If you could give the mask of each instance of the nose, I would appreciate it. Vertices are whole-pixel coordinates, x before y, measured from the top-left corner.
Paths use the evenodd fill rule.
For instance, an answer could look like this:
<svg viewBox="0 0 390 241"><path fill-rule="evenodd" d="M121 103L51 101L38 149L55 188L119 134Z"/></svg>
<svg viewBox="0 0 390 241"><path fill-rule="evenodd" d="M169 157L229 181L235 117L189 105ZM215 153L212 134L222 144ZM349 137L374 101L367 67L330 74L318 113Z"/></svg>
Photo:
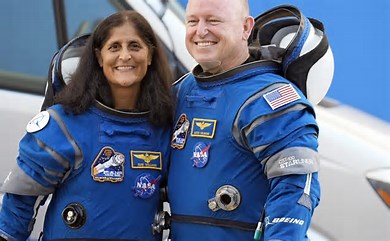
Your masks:
<svg viewBox="0 0 390 241"><path fill-rule="evenodd" d="M197 27L197 35L201 37L204 37L208 32L208 27L206 22L204 21L199 21Z"/></svg>
<svg viewBox="0 0 390 241"><path fill-rule="evenodd" d="M128 52L128 50L124 48L124 50L123 48L120 52L119 59L123 60L127 60L131 59L131 54L129 50Z"/></svg>

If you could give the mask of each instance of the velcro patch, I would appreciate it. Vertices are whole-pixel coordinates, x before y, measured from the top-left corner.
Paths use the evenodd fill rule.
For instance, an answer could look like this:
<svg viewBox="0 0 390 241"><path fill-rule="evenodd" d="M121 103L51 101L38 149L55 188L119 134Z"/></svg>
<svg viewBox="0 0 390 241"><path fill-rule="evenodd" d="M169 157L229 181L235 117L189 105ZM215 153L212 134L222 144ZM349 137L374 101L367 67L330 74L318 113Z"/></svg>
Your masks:
<svg viewBox="0 0 390 241"><path fill-rule="evenodd" d="M217 120L205 119L198 118L194 118L192 122L191 136L194 137L199 137L210 138L210 139L214 138L216 128Z"/></svg>
<svg viewBox="0 0 390 241"><path fill-rule="evenodd" d="M263 96L272 109L274 110L280 107L290 103L301 98L294 88L291 84L289 84L280 87L274 90L263 95Z"/></svg>
<svg viewBox="0 0 390 241"><path fill-rule="evenodd" d="M50 118L50 115L48 111L42 111L33 117L28 123L26 127L26 131L29 133L33 133L43 129L48 123Z"/></svg>
<svg viewBox="0 0 390 241"><path fill-rule="evenodd" d="M131 160L131 167L135 169L150 169L161 170L162 168L162 156L161 152L145 151L132 151L130 152Z"/></svg>
<svg viewBox="0 0 390 241"><path fill-rule="evenodd" d="M114 148L109 147L105 147L101 149L98 155L95 159L91 167L91 173L93 180L101 182L107 182L105 181L114 182L118 182L123 180L124 174L124 168L125 156L119 152L115 152Z"/></svg>

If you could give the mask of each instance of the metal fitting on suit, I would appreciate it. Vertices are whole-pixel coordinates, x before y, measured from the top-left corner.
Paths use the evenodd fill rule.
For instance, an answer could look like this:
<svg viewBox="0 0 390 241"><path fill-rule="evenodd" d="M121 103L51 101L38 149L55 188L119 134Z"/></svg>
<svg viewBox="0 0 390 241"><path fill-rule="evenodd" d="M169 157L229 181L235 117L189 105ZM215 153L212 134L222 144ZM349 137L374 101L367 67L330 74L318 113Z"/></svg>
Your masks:
<svg viewBox="0 0 390 241"><path fill-rule="evenodd" d="M168 212L164 211L160 211L155 214L154 221L152 225L152 231L153 235L161 233L163 230L171 228L170 227L170 222L169 220L170 216Z"/></svg>
<svg viewBox="0 0 390 241"><path fill-rule="evenodd" d="M81 204L77 203L69 203L64 209L62 213L62 216L63 220L67 226L73 229L77 229L81 227L85 224L86 218L86 213L85 209Z"/></svg>
<svg viewBox="0 0 390 241"><path fill-rule="evenodd" d="M238 190L238 189L233 186L229 185L224 185L219 188L216 192L215 197L208 200L208 206L212 211L216 211L220 209L227 211L232 211L236 209L239 205L241 200L241 196Z"/></svg>

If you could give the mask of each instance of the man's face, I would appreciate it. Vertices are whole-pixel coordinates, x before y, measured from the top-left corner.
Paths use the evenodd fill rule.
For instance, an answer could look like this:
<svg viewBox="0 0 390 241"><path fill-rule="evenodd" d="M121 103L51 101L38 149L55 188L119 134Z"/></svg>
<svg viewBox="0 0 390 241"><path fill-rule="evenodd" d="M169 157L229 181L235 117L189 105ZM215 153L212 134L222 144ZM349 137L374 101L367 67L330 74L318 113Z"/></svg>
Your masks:
<svg viewBox="0 0 390 241"><path fill-rule="evenodd" d="M241 0L189 0L186 11L186 46L189 52L192 56L202 67L205 71L216 72L220 72L236 66L242 63L242 56L247 53L247 43L246 41L249 30L245 23L246 21Z"/></svg>

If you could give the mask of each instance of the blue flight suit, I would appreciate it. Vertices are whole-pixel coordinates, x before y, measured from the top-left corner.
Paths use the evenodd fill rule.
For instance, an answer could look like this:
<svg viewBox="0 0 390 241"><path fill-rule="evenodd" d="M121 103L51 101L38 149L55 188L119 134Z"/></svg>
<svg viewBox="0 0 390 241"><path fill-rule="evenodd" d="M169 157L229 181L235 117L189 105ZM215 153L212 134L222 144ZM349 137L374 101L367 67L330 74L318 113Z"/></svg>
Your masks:
<svg viewBox="0 0 390 241"><path fill-rule="evenodd" d="M279 67L260 61L254 61L216 75L202 75L200 66L195 67L194 71L175 83L175 90L177 98L176 121L171 143L172 149L168 178L168 199L171 210L171 241L205 241L214 240L235 241L253 240L257 225L260 220L263 233L260 240L307 240L306 232L309 226L314 209L318 204L320 195L320 188L318 179L319 159L317 148L318 129L313 108L300 90L289 81L278 74Z"/></svg>
<svg viewBox="0 0 390 241"><path fill-rule="evenodd" d="M98 102L84 113L77 115L67 114L61 105L56 105L37 115L27 126L27 132L20 143L20 152L17 158L17 167L10 173L0 190L5 193L0 214L0 233L13 240L26 240L31 231L31 221L40 196L52 195L46 214L43 233L43 240L73 240L77 238L84 240L120 240L157 241L162 239L161 235L153 236L151 226L155 214L161 206L160 193L160 184L166 173L166 164L169 154L170 128L157 128L148 121L147 112L134 113L117 111ZM81 207L82 213L77 216L85 219L76 225L68 225L66 221L71 222L75 212L66 209L71 204Z"/></svg>

